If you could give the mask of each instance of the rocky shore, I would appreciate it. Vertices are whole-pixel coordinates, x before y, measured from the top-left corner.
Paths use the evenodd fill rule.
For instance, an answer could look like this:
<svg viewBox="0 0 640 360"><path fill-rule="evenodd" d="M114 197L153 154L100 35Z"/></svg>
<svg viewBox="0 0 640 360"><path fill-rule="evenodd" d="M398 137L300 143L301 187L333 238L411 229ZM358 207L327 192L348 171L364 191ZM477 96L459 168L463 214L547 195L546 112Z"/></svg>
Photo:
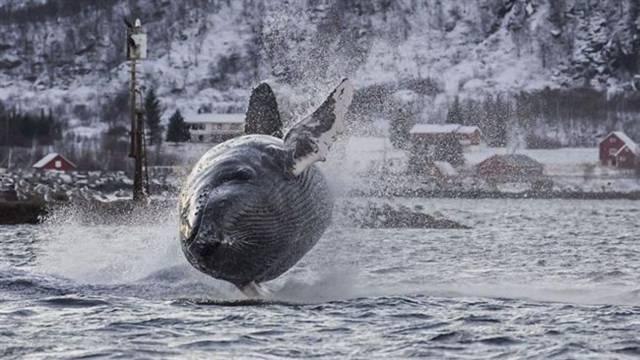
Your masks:
<svg viewBox="0 0 640 360"><path fill-rule="evenodd" d="M338 224L363 228L403 228L426 229L468 229L469 227L449 219L438 217L424 213L423 209L419 206L412 209L403 205L395 205L388 202L381 202L368 201L365 203L356 203L348 200L338 204L336 208L334 219Z"/></svg>
<svg viewBox="0 0 640 360"><path fill-rule="evenodd" d="M390 188L382 190L353 190L348 193L349 196L360 197L389 197L412 198L450 198L473 199L564 199L587 200L614 200L618 199L627 200L640 200L640 191L621 192L611 191L594 192L578 191L526 191L512 192L481 190L438 190L399 188L394 189Z"/></svg>
<svg viewBox="0 0 640 360"><path fill-rule="evenodd" d="M33 203L52 203L79 202L95 200L100 201L109 201L130 198L133 181L123 171L109 172L96 171L80 172L32 171L0 172L0 201L13 201ZM149 185L150 193L159 194L173 192L177 186L177 180L168 174L155 174Z"/></svg>
<svg viewBox="0 0 640 360"><path fill-rule="evenodd" d="M20 171L9 173L0 173L0 224L40 223L53 209L73 208L78 213L82 213L82 218L95 222L104 222L124 220L140 208L131 202L131 192L132 180L123 172L51 172ZM379 189L365 188L350 191L346 199L337 203L335 221L341 225L365 228L444 228L465 229L465 226L454 221L424 213L422 209L396 205L384 198L429 198L512 199L619 199L640 200L640 191L632 192L531 191L505 192L482 190L439 190L401 186L393 187L387 186ZM181 177L168 172L154 174L150 186L152 197L142 208L168 209L174 207ZM352 201L350 197L362 197L376 200L366 202Z"/></svg>
<svg viewBox="0 0 640 360"><path fill-rule="evenodd" d="M31 224L37 224L46 216L47 212L46 204L39 202L17 201L8 201L0 200L0 225Z"/></svg>
<svg viewBox="0 0 640 360"><path fill-rule="evenodd" d="M20 224L25 223L36 224L40 222L54 209L70 207L83 212L87 218L96 218L111 219L123 214L128 214L133 210L134 206L130 200L132 196L131 190L132 180L123 172L103 172L99 171L79 172L32 171L0 172L0 224ZM149 185L150 194L156 194L160 198L168 198L173 196L178 186L178 180L170 173L155 174Z"/></svg>
<svg viewBox="0 0 640 360"><path fill-rule="evenodd" d="M118 222L136 220L152 220L148 213L163 214L175 206L179 180L170 174L154 177L151 188L153 197L141 205L131 202L131 180L122 172L103 173L99 172L75 172L69 173L47 172L18 172L0 174L0 224L38 224L52 214L64 214L69 210L81 221L100 223ZM396 206L389 203L369 202L364 203L351 201L347 199L338 202L335 209L335 222L341 225L369 228L467 228L451 220L432 216L425 213L420 209L411 209L405 206Z"/></svg>

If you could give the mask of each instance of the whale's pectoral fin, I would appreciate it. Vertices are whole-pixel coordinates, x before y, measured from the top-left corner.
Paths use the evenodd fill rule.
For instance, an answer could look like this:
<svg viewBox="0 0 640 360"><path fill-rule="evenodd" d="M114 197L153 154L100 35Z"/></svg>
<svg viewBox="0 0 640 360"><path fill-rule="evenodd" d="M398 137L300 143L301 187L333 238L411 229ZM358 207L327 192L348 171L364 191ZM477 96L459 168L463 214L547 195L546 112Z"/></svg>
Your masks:
<svg viewBox="0 0 640 360"><path fill-rule="evenodd" d="M285 136L284 141L285 148L289 153L290 158L289 171L294 175L298 175L316 161L324 161L332 144L336 141L338 135L344 131L344 118L353 96L353 87L348 79L344 79L340 84L314 112L300 121L289 130Z"/></svg>
<svg viewBox="0 0 640 360"><path fill-rule="evenodd" d="M272 293L266 288L255 282L251 282L251 283L239 288L245 296L251 299L267 299L272 297Z"/></svg>
<svg viewBox="0 0 640 360"><path fill-rule="evenodd" d="M282 125L276 97L270 85L265 82L263 82L254 89L251 94L245 121L245 134L258 134L269 135L282 138Z"/></svg>

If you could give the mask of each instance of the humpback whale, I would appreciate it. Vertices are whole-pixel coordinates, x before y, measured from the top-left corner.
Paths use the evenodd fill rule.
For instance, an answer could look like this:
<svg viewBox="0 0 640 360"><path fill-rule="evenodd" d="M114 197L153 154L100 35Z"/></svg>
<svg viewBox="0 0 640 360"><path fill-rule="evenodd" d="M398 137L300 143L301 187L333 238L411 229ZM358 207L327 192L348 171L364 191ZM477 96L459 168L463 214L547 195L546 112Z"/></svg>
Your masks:
<svg viewBox="0 0 640 360"><path fill-rule="evenodd" d="M252 92L247 113L247 126L268 134L249 134L229 140L210 149L195 165L182 188L179 201L179 231L182 250L190 264L203 273L232 283L249 297L263 296L267 294L260 284L278 277L297 263L319 240L331 221L333 201L326 179L315 163L325 160L330 148L344 128L344 118L353 96L353 87L345 78L316 110L299 121L280 139L280 132L272 126L255 126L255 121L280 125L276 99L268 84L262 83Z"/></svg>

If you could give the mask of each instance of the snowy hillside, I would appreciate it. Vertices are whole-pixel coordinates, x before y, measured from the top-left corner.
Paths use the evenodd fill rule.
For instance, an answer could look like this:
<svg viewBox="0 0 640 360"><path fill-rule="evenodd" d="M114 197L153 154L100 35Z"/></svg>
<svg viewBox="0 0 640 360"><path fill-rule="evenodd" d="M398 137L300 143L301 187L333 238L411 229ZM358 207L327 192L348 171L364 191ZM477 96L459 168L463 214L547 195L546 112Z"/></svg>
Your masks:
<svg viewBox="0 0 640 360"><path fill-rule="evenodd" d="M259 79L274 78L289 87L297 102L314 102L314 95L326 91L344 76L352 77L360 90L382 84L399 90L407 83L428 83L430 88L421 92L424 107L442 107L455 95L475 97L487 92L513 92L530 89L586 86L611 92L632 91L640 53L640 7L636 0L589 1L585 0L451 0L399 1L377 0L340 1L316 0L277 2L262 0L227 1L217 0L139 0L35 1L5 0L0 2L0 98L6 106L16 106L27 112L49 107L84 135L91 135L91 129L105 129L106 109L113 108L118 94L126 90L128 68L124 60L124 16L140 17L150 37L150 56L141 69L144 86L155 88L167 110L175 109L226 112L243 110L250 89Z"/></svg>

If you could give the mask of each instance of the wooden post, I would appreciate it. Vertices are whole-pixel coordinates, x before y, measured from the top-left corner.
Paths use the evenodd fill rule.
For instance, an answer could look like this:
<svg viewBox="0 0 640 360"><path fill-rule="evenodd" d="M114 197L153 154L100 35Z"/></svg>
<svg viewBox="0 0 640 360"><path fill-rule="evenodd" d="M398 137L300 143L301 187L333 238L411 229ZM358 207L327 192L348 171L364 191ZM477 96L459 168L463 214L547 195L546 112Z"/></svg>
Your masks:
<svg viewBox="0 0 640 360"><path fill-rule="evenodd" d="M135 138L136 116L136 60L130 60L130 85L129 89L130 93L130 97L129 101L130 107L130 118L131 122L130 127L131 127L130 136L130 142L129 157L135 158Z"/></svg>
<svg viewBox="0 0 640 360"><path fill-rule="evenodd" d="M142 142L142 117L137 105L136 60L132 58L131 63L131 84L130 88L131 134L130 155L134 160L133 196L133 200L136 202L144 201L146 197L143 181L143 162L144 150Z"/></svg>
<svg viewBox="0 0 640 360"><path fill-rule="evenodd" d="M143 163L145 156L145 152L143 140L143 116L142 111L138 108L137 89L137 80L136 67L138 59L142 59L146 57L146 36L141 43L136 42L135 36L143 34L139 20L136 20L134 27L127 22L128 27L127 32L127 55L131 65L130 94L131 137L130 142L130 151L129 156L134 159L133 200L136 202L141 202L145 200L147 196L145 189L143 169Z"/></svg>

